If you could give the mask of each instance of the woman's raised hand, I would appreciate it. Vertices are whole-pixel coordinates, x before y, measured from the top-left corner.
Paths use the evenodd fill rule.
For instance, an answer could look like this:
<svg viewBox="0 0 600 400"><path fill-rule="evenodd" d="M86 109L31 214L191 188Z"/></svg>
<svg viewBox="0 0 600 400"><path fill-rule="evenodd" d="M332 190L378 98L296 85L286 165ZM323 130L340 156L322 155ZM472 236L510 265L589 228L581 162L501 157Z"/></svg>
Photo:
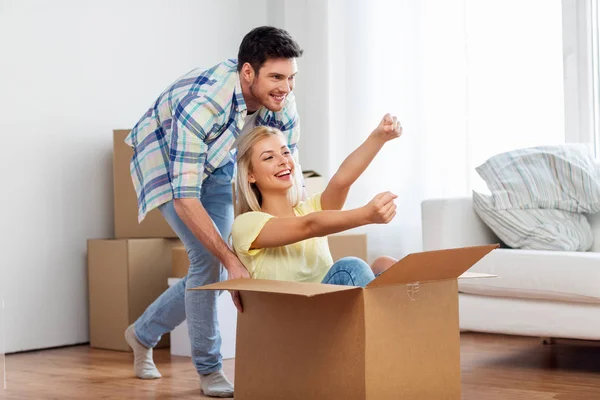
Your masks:
<svg viewBox="0 0 600 400"><path fill-rule="evenodd" d="M379 124L372 133L373 136L384 141L388 141L400 137L402 134L402 126L397 117L392 115L388 113L384 116Z"/></svg>
<svg viewBox="0 0 600 400"><path fill-rule="evenodd" d="M398 196L390 192L384 192L375 196L365 207L368 217L367 217L370 223L381 224L387 224L393 219L396 214L396 207L394 200Z"/></svg>

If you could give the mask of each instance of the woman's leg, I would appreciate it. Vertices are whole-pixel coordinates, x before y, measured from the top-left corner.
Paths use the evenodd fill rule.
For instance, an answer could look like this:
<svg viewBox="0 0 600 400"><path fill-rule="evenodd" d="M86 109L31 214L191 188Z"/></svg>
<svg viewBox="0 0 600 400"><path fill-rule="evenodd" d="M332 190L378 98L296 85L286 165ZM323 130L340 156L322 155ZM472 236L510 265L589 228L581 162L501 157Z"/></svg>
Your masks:
<svg viewBox="0 0 600 400"><path fill-rule="evenodd" d="M383 257L379 257L372 263L371 268L376 276L380 274L386 270L398 261L398 260L395 259L391 257L385 256L381 256Z"/></svg>
<svg viewBox="0 0 600 400"><path fill-rule="evenodd" d="M375 276L370 266L364 260L354 257L345 257L334 263L324 278L322 283L328 284L365 287L369 283L375 278Z"/></svg>

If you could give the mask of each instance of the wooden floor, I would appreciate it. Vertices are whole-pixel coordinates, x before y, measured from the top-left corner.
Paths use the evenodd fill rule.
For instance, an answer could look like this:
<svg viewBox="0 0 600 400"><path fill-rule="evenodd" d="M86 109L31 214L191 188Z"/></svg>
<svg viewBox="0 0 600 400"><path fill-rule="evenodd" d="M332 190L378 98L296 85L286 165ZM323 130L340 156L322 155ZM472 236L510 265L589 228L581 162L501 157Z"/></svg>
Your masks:
<svg viewBox="0 0 600 400"><path fill-rule="evenodd" d="M600 400L600 342L558 341L552 345L542 345L539 339L466 333L461 338L461 363L463 386L463 399L476 400L544 400L548 399L569 400ZM85 346L72 347L11 355L6 356L7 390L0 390L0 398L17 400L40 399L80 400L85 399L201 399L199 380L189 358L170 356L168 349L155 351L155 360L163 376L161 380L145 381L134 379L132 372L132 355L128 353L95 350ZM233 360L226 360L224 368L229 377L233 378Z"/></svg>

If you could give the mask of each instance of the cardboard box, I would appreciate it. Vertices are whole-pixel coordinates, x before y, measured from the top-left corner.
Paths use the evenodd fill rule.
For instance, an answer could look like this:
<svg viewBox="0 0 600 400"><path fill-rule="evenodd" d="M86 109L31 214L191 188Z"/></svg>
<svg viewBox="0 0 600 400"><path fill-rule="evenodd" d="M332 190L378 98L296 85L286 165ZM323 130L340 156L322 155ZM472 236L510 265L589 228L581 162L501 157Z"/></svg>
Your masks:
<svg viewBox="0 0 600 400"><path fill-rule="evenodd" d="M352 256L357 257L367 262L368 253L367 252L367 234L348 234L342 233L340 234L332 235L328 236L328 242L330 251L334 262L344 257Z"/></svg>
<svg viewBox="0 0 600 400"><path fill-rule="evenodd" d="M332 235L328 236L329 246L334 262L344 257L353 256L360 258L367 261L367 236L364 234L340 234L338 235ZM171 277L181 278L187 275L189 264L189 259L184 246L175 246L172 251L172 266Z"/></svg>
<svg viewBox="0 0 600 400"><path fill-rule="evenodd" d="M307 170L302 172L307 193L308 196L322 191L326 188L328 181L322 176L316 172L311 170Z"/></svg>
<svg viewBox="0 0 600 400"><path fill-rule="evenodd" d="M172 266L171 270L170 277L177 278L182 278L187 275L190 263L189 262L189 258L186 250L184 246L177 246L172 249Z"/></svg>
<svg viewBox="0 0 600 400"><path fill-rule="evenodd" d="M400 399L461 399L460 343L457 278L497 246L491 245L410 254L378 277L366 288L304 283L257 280L231 280L191 290L241 290L244 313L238 314L235 371L236 399L344 399ZM490 275L469 274L469 277Z"/></svg>
<svg viewBox="0 0 600 400"><path fill-rule="evenodd" d="M142 222L138 224L138 211L137 198L130 173L130 162L133 155L133 149L124 142L125 138L129 134L130 130L114 130L113 167L114 191L114 216L115 238L121 239L132 238L176 238L177 236L166 221L158 209L151 210Z"/></svg>
<svg viewBox="0 0 600 400"><path fill-rule="evenodd" d="M166 239L148 239L108 240L90 239L87 243L89 307L90 346L96 348L126 351L131 351L124 338L125 329L139 317L151 303L159 297L168 287L167 280L171 270L171 248L182 243L178 240ZM169 336L165 334L157 347L167 347L169 343Z"/></svg>

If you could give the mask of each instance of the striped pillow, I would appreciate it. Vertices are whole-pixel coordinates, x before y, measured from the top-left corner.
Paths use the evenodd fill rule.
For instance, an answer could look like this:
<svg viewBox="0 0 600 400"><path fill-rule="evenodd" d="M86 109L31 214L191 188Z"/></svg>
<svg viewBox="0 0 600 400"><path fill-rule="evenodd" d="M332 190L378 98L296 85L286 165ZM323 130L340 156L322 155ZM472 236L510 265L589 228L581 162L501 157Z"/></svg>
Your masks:
<svg viewBox="0 0 600 400"><path fill-rule="evenodd" d="M594 243L594 236L590 225L585 215L556 209L499 209L495 207L493 197L473 192L473 205L476 212L481 218L508 247L519 249L569 251L588 251Z"/></svg>
<svg viewBox="0 0 600 400"><path fill-rule="evenodd" d="M475 211L490 228L510 247L546 250L587 251L592 245L593 237L590 226L585 214L600 212L600 180L598 171L587 145L567 144L559 146L542 146L511 151L494 156L476 169L489 188L491 197L473 191L473 203Z"/></svg>

